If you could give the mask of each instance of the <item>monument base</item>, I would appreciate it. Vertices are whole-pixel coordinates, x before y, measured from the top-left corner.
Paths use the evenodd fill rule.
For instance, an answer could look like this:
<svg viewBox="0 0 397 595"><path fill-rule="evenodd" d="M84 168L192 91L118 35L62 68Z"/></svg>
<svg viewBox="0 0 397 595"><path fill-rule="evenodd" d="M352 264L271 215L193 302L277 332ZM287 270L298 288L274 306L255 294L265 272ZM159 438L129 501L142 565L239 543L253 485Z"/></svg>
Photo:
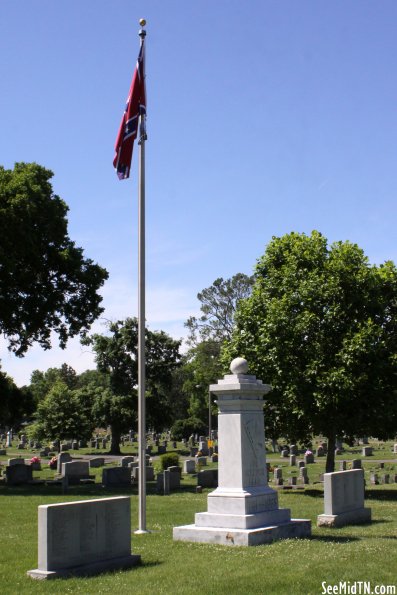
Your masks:
<svg viewBox="0 0 397 595"><path fill-rule="evenodd" d="M37 569L27 571L27 575L34 579L41 580L45 580L59 578L63 578L75 576L90 576L115 570L128 569L141 563L141 555L132 555L109 559L104 559L104 560L73 567L53 570L49 571Z"/></svg>
<svg viewBox="0 0 397 595"><path fill-rule="evenodd" d="M173 532L173 539L177 541L186 541L217 544L218 545L241 546L253 546L267 544L280 539L297 538L305 538L311 536L311 521L303 519L291 519L289 522L276 525L272 525L248 529L209 527L204 527L193 525L189 525L174 527Z"/></svg>
<svg viewBox="0 0 397 595"><path fill-rule="evenodd" d="M333 515L322 514L317 516L317 526L330 527L342 527L346 525L368 523L366 522L371 522L371 508L361 508L354 510L350 511Z"/></svg>

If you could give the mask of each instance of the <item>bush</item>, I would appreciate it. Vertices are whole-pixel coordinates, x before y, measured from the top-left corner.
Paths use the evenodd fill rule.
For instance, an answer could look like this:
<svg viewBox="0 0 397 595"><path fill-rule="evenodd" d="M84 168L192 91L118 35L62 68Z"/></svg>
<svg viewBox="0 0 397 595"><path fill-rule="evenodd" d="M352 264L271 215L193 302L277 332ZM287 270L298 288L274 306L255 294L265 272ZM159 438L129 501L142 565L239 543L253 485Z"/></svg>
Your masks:
<svg viewBox="0 0 397 595"><path fill-rule="evenodd" d="M179 466L179 455L176 453L168 453L161 455L160 459L162 471L168 469L168 467L173 466Z"/></svg>
<svg viewBox="0 0 397 595"><path fill-rule="evenodd" d="M189 419L175 421L171 429L171 435L174 440L182 440L182 438L188 439L191 434L199 434L206 435L207 426L200 419L196 418L187 418Z"/></svg>

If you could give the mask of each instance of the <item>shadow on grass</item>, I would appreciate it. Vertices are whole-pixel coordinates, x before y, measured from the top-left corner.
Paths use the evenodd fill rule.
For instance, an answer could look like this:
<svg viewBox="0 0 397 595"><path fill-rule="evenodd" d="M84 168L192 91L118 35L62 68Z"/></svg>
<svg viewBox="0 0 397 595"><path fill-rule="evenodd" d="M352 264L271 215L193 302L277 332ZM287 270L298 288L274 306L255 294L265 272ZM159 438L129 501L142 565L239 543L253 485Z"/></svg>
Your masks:
<svg viewBox="0 0 397 595"><path fill-rule="evenodd" d="M397 490L389 489L391 490L379 489L365 489L365 499L378 500L397 501Z"/></svg>
<svg viewBox="0 0 397 595"><path fill-rule="evenodd" d="M98 497L109 497L122 495L125 496L138 496L138 485L135 484L130 487L103 487L98 483L96 484L69 486L66 493L63 493L61 485L30 484L15 486L0 485L0 496L58 496L56 495L85 497L89 496ZM171 492L171 494L182 492L196 494L196 485L185 485L176 490ZM146 495L159 495L156 482L148 482L146 486Z"/></svg>
<svg viewBox="0 0 397 595"><path fill-rule="evenodd" d="M359 541L359 538L351 536L339 536L323 535L325 536L317 535L312 535L310 539L310 540L315 541L327 542L338 543L346 543L354 541Z"/></svg>

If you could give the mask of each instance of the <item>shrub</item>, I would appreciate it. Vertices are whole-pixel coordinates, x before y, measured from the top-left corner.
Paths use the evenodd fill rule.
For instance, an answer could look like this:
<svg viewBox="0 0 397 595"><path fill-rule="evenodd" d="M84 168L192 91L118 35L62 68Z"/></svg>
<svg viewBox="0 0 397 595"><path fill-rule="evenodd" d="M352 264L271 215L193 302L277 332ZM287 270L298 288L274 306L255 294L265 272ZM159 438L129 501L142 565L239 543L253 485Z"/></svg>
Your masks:
<svg viewBox="0 0 397 595"><path fill-rule="evenodd" d="M205 434L207 429L206 425L198 418L187 418L189 419L175 421L171 429L171 435L174 440L182 440L182 438L188 439L191 434Z"/></svg>
<svg viewBox="0 0 397 595"><path fill-rule="evenodd" d="M173 466L179 466L179 455L176 453L166 453L162 455L161 455L160 459L162 471L168 469L168 467Z"/></svg>

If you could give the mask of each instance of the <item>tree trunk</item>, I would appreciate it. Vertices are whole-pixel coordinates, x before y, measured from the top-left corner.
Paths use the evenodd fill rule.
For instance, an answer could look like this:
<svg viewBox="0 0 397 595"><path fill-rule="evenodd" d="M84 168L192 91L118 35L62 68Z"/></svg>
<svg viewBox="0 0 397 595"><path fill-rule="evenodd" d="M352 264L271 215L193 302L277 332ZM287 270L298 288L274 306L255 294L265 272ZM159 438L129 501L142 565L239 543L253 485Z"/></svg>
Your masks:
<svg viewBox="0 0 397 595"><path fill-rule="evenodd" d="M326 463L326 468L325 472L328 473L334 472L335 468L335 455L336 439L336 435L334 432L332 435L328 435L327 438L328 443Z"/></svg>
<svg viewBox="0 0 397 595"><path fill-rule="evenodd" d="M117 427L111 426L111 441L110 454L113 455L119 455L121 454L120 447L120 443L121 433L119 429Z"/></svg>

